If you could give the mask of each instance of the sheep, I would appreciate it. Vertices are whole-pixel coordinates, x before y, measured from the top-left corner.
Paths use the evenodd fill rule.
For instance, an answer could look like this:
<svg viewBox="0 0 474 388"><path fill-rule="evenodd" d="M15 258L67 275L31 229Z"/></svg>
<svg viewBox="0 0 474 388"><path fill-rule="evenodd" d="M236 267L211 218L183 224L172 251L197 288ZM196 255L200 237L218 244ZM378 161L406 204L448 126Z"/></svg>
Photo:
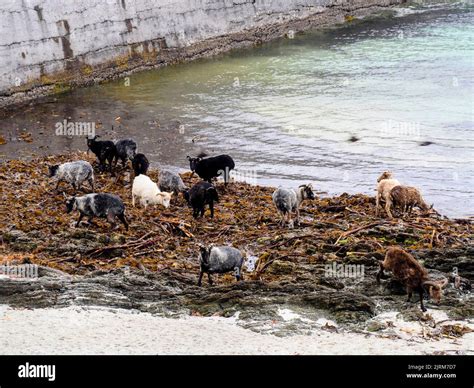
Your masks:
<svg viewBox="0 0 474 388"><path fill-rule="evenodd" d="M146 175L150 164L148 160L144 154L140 153L138 153L133 157L132 161L132 165L134 172L135 176L137 176L141 174Z"/></svg>
<svg viewBox="0 0 474 388"><path fill-rule="evenodd" d="M156 183L151 180L148 176L142 174L135 177L133 182L132 189L132 206L135 207L135 198L138 197L142 206L146 209L148 204L152 205L157 204L163 205L167 209L170 205L170 201L173 193L165 192L161 192L158 187Z"/></svg>
<svg viewBox="0 0 474 388"><path fill-rule="evenodd" d="M59 186L62 181L66 181L72 185L75 191L80 189L83 182L87 180L91 187L92 191L94 191L94 175L92 166L89 162L80 160L80 161L69 162L59 165L54 165L49 167L49 175L57 180L57 184L55 190L58 190Z"/></svg>
<svg viewBox="0 0 474 388"><path fill-rule="evenodd" d="M427 212L433 208L434 205L428 206L422 197L421 193L417 188L413 187L399 185L394 187L390 190L390 194L387 202L388 208L387 213L391 219L392 218L392 214L390 210L392 207L399 207L404 215L406 213L410 216L413 207L418 207L425 212Z"/></svg>
<svg viewBox="0 0 474 388"><path fill-rule="evenodd" d="M181 192L188 190L179 174L174 173L166 170L162 170L159 174L159 179L158 186L161 191L166 191L173 192L176 196Z"/></svg>
<svg viewBox="0 0 474 388"><path fill-rule="evenodd" d="M380 269L376 276L377 284L380 284L380 278L386 278L383 270L388 270L392 272L395 277L405 285L408 297L407 302L410 302L413 291L418 291L420 298L421 310L425 313L426 309L423 304L423 298L424 290L427 289L430 296L435 302L439 304L443 293L442 289L448 282L447 278L441 281L435 281L430 279L426 270L414 257L399 247L389 247L386 253L384 261L379 261Z"/></svg>
<svg viewBox="0 0 474 388"><path fill-rule="evenodd" d="M244 259L240 251L235 248L227 246L215 246L211 245L207 247L203 245L200 245L200 271L197 285L202 286L202 278L204 273L207 273L209 284L214 285L210 274L217 273L224 273L233 271L237 281L243 280L242 270L241 269Z"/></svg>
<svg viewBox="0 0 474 388"><path fill-rule="evenodd" d="M199 216L203 217L205 210L205 205L208 203L212 219L214 216L214 201L219 202L218 194L216 188L211 184L207 182L201 181L193 186L190 190L183 192L184 197L188 203L193 209L193 217L196 218Z"/></svg>
<svg viewBox="0 0 474 388"><path fill-rule="evenodd" d="M299 217L300 215L299 208L304 199L308 199L313 200L315 197L311 183L307 185L300 185L297 190L291 189L279 188L275 190L272 196L273 201L281 217L281 221L280 223L283 227L288 217L288 223L290 228L293 228L293 222L291 218L291 212L296 212L296 221L299 225Z"/></svg>
<svg viewBox="0 0 474 388"><path fill-rule="evenodd" d="M106 160L109 164L109 171L112 172L112 162L116 154L116 149L115 144L111 141L97 141L96 138L101 137L97 135L92 138L87 138L88 151L91 150L95 154L98 159L99 163L99 170L104 171L106 168Z"/></svg>
<svg viewBox="0 0 474 388"><path fill-rule="evenodd" d="M192 177L195 171L199 177L206 181L210 183L212 179L218 176L222 175L226 186L230 177L230 172L235 166L233 159L228 155L219 155L214 157L208 157L203 159L201 156L194 158L187 156L190 164L190 168L192 172Z"/></svg>
<svg viewBox="0 0 474 388"><path fill-rule="evenodd" d="M394 179L392 173L389 171L385 171L377 180L377 185L376 192L377 190L376 199L376 217L379 213L379 206L381 200L385 201L385 210L391 219L391 215L388 203L391 189L396 186L400 184L398 180Z"/></svg>
<svg viewBox="0 0 474 388"><path fill-rule="evenodd" d="M88 217L88 221L91 225L93 217L107 218L113 228L115 225L115 218L117 217L124 225L128 231L129 225L125 217L125 207L123 202L119 196L113 194L103 193L93 193L78 197L72 197L66 201L66 206L67 214L77 209L80 214L79 218L75 226L78 227L84 215Z"/></svg>
<svg viewBox="0 0 474 388"><path fill-rule="evenodd" d="M115 161L114 165L116 166L118 162L118 159L121 159L123 167L127 166L126 165L127 159L133 160L136 154L137 148L137 143L132 139L125 139L116 141L115 142L116 151L115 156Z"/></svg>

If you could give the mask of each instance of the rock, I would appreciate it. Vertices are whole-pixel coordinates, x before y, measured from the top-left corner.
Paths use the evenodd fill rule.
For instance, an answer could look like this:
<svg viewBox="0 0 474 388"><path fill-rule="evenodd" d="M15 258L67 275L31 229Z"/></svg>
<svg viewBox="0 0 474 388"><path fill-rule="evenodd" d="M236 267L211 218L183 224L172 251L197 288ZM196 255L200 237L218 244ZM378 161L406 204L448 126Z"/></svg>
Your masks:
<svg viewBox="0 0 474 388"><path fill-rule="evenodd" d="M274 260L267 270L269 273L277 275L283 275L290 274L294 271L295 267L295 264L291 262L280 260Z"/></svg>

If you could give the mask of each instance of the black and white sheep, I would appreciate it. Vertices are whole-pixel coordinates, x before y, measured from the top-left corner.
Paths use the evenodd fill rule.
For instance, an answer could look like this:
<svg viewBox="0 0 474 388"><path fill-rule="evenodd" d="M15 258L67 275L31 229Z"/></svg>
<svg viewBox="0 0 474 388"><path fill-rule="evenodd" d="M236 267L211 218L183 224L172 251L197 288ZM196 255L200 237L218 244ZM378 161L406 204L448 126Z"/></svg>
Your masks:
<svg viewBox="0 0 474 388"><path fill-rule="evenodd" d="M128 229L128 223L125 217L125 207L123 202L119 196L113 194L103 193L93 193L78 197L73 197L67 200L66 205L67 214L74 210L78 210L80 214L78 221L76 223L76 227L79 227L81 221L84 216L88 216L88 221L90 224L94 217L105 218L109 221L112 227L115 226L115 219L118 218L124 225L127 231Z"/></svg>
<svg viewBox="0 0 474 388"><path fill-rule="evenodd" d="M128 160L133 160L136 154L137 148L137 143L132 139L123 139L115 142L116 151L115 156L115 161L114 165L116 166L118 162L119 158L122 162L123 167L125 167Z"/></svg>
<svg viewBox="0 0 474 388"><path fill-rule="evenodd" d="M158 186L161 191L173 192L176 196L181 192L188 190L182 179L179 174L166 170L160 170L159 177Z"/></svg>
<svg viewBox="0 0 474 388"><path fill-rule="evenodd" d="M198 287L202 285L202 278L204 273L208 274L209 285L213 285L211 274L215 273L225 273L233 271L237 281L243 280L242 271L242 267L244 260L243 256L239 250L235 248L227 246L215 246L211 245L207 247L200 244L200 271L198 283Z"/></svg>
<svg viewBox="0 0 474 388"><path fill-rule="evenodd" d="M61 182L64 181L72 185L75 191L80 189L83 182L88 181L91 187L92 191L94 191L94 176L93 169L90 163L86 161L77 161L65 163L60 165L54 165L49 167L49 175L57 181L56 190L58 189Z"/></svg>
<svg viewBox="0 0 474 388"><path fill-rule="evenodd" d="M116 149L115 144L111 141L100 141L96 140L99 136L97 135L92 138L88 138L87 141L88 150L91 150L96 156L99 162L99 170L104 171L106 168L106 161L109 165L109 171L112 172L112 162L116 155Z"/></svg>
<svg viewBox="0 0 474 388"><path fill-rule="evenodd" d="M293 228L293 222L291 218L291 213L296 211L296 221L299 225L299 217L300 215L299 208L304 199L308 199L313 200L315 197L311 184L306 185L300 185L297 190L291 189L279 188L275 190L272 196L273 202L277 209L281 217L281 222L282 227L288 220L289 227Z"/></svg>
<svg viewBox="0 0 474 388"><path fill-rule="evenodd" d="M142 175L146 175L150 164L148 160L144 154L140 153L137 153L132 160L132 167L134 171L135 176L142 174Z"/></svg>
<svg viewBox="0 0 474 388"><path fill-rule="evenodd" d="M235 168L235 164L232 158L228 155L217 155L219 156L203 158L201 157L192 158L187 156L190 164L190 168L193 173L196 172L198 176L202 179L211 183L212 179L219 176L223 176L225 184L229 183L230 177L230 171Z"/></svg>
<svg viewBox="0 0 474 388"><path fill-rule="evenodd" d="M205 211L205 205L208 203L211 214L212 219L214 215L214 201L218 203L218 194L216 188L211 184L205 181L201 181L193 186L190 190L183 192L184 197L188 203L193 209L193 217L196 218L200 215L202 217Z"/></svg>

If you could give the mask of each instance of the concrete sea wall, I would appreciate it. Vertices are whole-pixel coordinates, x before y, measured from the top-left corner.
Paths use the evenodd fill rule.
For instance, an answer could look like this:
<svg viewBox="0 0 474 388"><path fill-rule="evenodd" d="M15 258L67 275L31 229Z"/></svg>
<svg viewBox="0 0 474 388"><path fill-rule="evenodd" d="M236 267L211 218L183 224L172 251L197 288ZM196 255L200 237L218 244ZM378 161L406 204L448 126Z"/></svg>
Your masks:
<svg viewBox="0 0 474 388"><path fill-rule="evenodd" d="M257 44L310 28L345 21L347 17L362 15L403 2L404 0L133 0L3 0L0 4L0 107L37 98L43 95L62 92L76 86L82 86L126 75L140 70L216 54L234 48Z"/></svg>

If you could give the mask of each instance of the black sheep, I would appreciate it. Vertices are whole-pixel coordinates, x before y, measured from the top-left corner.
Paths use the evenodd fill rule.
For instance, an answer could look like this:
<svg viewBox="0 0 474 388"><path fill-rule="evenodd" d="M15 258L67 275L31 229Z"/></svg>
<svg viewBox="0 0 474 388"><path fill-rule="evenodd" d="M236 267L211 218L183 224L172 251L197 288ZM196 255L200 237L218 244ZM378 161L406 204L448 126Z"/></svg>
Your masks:
<svg viewBox="0 0 474 388"><path fill-rule="evenodd" d="M106 168L106 160L109 165L109 171L112 172L112 162L116 154L116 149L115 144L111 141L97 141L96 138L101 137L97 135L92 138L88 138L87 141L88 150L90 150L95 154L98 159L99 163L99 170L103 172Z"/></svg>
<svg viewBox="0 0 474 388"><path fill-rule="evenodd" d="M137 143L132 139L122 139L124 140L119 140L115 142L116 151L115 158L115 167L117 164L119 159L121 159L123 167L126 167L127 160L133 160L136 154L137 148Z"/></svg>
<svg viewBox="0 0 474 388"><path fill-rule="evenodd" d="M149 167L149 162L145 155L141 153L137 153L134 157L132 161L132 165L134 172L135 176L137 176L141 174L146 175Z"/></svg>
<svg viewBox="0 0 474 388"><path fill-rule="evenodd" d="M205 211L205 205L208 203L211 214L212 219L214 215L214 201L218 203L218 194L216 188L211 184L205 181L201 181L193 186L190 190L185 191L183 194L188 203L193 209L193 217L196 218L200 215L202 217Z"/></svg>
<svg viewBox="0 0 474 388"><path fill-rule="evenodd" d="M186 156L190 164L190 168L193 173L196 172L200 178L211 183L212 178L223 175L224 181L226 185L229 180L230 176L230 172L235 166L233 159L228 155L217 155L219 156L205 158L199 157L193 158Z"/></svg>

